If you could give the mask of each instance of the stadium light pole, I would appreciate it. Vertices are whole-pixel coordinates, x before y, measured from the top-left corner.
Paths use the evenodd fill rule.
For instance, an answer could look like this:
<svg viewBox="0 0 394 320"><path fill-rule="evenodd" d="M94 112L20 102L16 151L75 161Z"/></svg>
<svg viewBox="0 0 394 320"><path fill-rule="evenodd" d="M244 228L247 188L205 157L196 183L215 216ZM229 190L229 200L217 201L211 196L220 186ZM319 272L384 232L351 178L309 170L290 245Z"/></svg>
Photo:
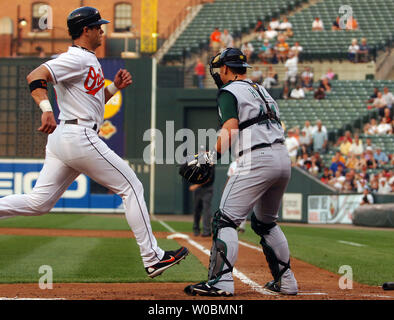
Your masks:
<svg viewBox="0 0 394 320"><path fill-rule="evenodd" d="M156 102L157 70L157 62L155 57L152 57L152 77L151 82L152 80L151 87L151 138L150 161L150 192L149 211L153 218L155 218L155 207L154 203L155 195L155 179L156 143L156 137L155 133L156 125Z"/></svg>

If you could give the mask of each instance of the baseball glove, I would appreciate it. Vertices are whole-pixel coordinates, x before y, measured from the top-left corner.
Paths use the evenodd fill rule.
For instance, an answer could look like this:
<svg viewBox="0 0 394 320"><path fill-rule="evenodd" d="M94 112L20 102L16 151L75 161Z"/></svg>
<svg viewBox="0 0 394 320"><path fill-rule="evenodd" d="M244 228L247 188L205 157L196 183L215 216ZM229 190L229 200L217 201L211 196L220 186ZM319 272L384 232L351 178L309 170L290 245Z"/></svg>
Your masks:
<svg viewBox="0 0 394 320"><path fill-rule="evenodd" d="M193 184L202 184L209 180L213 164L213 163L209 157L209 153L203 153L205 154L200 154L193 156L192 160L185 163L181 166L179 170L179 174L187 181Z"/></svg>

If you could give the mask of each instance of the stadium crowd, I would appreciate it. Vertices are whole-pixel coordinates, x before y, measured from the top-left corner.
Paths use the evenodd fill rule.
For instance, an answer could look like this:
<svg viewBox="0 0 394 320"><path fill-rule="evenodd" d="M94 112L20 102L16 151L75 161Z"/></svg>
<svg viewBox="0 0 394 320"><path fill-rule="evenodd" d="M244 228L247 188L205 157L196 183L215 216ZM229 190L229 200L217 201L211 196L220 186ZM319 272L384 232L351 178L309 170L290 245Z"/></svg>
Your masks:
<svg viewBox="0 0 394 320"><path fill-rule="evenodd" d="M322 182L331 186L341 192L350 193L364 193L366 201L372 199L369 195L377 193L382 194L394 193L394 153L388 153L380 146L374 145L373 136L388 137L394 135L394 123L392 109L394 99L388 88L384 87L381 93L377 87L366 102L368 108L380 99L382 106L376 118L372 118L363 127L363 138L360 137L360 133L356 131L353 133L348 130L334 143L329 144L327 130L321 120L317 120L315 126L310 125L310 121L305 121L304 128L295 127L287 130L288 136L285 142L292 160L292 165L299 167L317 178ZM329 147L337 152L326 164L323 160L321 155L327 153ZM376 103L374 107L379 108Z"/></svg>

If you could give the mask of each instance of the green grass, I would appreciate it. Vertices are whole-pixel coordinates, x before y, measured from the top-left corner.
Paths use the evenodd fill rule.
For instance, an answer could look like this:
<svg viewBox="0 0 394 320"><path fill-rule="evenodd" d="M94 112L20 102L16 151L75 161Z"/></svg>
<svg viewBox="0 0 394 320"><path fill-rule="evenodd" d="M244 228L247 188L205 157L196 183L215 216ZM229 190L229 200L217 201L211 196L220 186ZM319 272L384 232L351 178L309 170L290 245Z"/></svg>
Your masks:
<svg viewBox="0 0 394 320"><path fill-rule="evenodd" d="M125 215L117 215L113 217L87 214L70 214L53 213L34 217L17 217L1 220L0 221L0 228L34 228L75 229L98 230L130 230L130 228L124 216ZM161 224L156 221L152 221L152 227L156 231L167 231Z"/></svg>
<svg viewBox="0 0 394 320"><path fill-rule="evenodd" d="M189 255L187 259L175 267L168 270L162 275L152 280L146 275L135 239L111 238L82 238L76 237L0 236L0 283L10 283L37 282L42 275L38 273L41 265L49 265L53 269L53 282L180 282L199 281L206 277L206 269L195 256ZM159 245L165 250L179 247L175 240L158 239Z"/></svg>
<svg viewBox="0 0 394 320"><path fill-rule="evenodd" d="M358 282L370 285L381 285L385 282L394 280L394 250L393 246L394 242L394 232L383 230L357 230L314 228L309 227L281 226L288 240L291 256L300 260L307 262L320 268L325 269L337 274L341 265L351 265L353 272L353 279ZM239 236L241 239L259 245L260 238L248 227L244 235ZM338 240L356 243L366 245L362 247L357 247L346 244L339 243Z"/></svg>
<svg viewBox="0 0 394 320"><path fill-rule="evenodd" d="M147 277L144 270L138 248L134 239L50 237L0 236L0 283L21 282L37 282L40 276L37 269L42 265L52 265L55 282L107 282L180 281L190 282L204 280L207 274L206 268L192 255L179 265L166 271L162 276L152 280ZM353 280L370 285L379 285L387 281L394 281L394 232L385 230L357 230L335 229L289 226L281 226L288 240L292 257L293 257L337 274L341 265L348 265L353 268ZM79 229L118 230L130 230L124 216L104 216L84 214L60 214L56 213L35 217L19 217L0 221L0 227ZM192 232L192 222L166 221L166 223L178 232ZM240 239L259 246L259 238L248 225L245 233L240 235ZM158 239L159 244L164 250L178 247L175 240ZM158 221L152 221L153 231L168 231ZM337 240L359 243L366 246L356 247L340 243Z"/></svg>

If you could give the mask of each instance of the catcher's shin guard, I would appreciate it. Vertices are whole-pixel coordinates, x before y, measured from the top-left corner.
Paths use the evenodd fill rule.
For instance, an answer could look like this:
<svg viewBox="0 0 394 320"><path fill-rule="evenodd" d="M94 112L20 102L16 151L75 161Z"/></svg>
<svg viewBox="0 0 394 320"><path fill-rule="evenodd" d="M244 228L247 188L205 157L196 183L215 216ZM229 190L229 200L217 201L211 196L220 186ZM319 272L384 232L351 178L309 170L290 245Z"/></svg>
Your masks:
<svg viewBox="0 0 394 320"><path fill-rule="evenodd" d="M218 238L218 233L220 229L229 227L234 229L238 228L237 227L234 222L222 214L220 210L215 212L212 225L213 233L213 240L210 257L210 261L208 275L209 284L212 285L218 282L224 274L232 272L233 266L227 258L228 253L228 249L225 241Z"/></svg>
<svg viewBox="0 0 394 320"><path fill-rule="evenodd" d="M285 253L288 257L287 262L281 261L278 257L271 245L268 243L266 239L269 234L271 229L272 229L276 226L275 222L269 224L265 224L256 219L254 212L251 217L251 226L255 233L261 237L260 245L261 244L268 264L273 277L275 282L279 282L282 276L290 267L290 262L288 248Z"/></svg>

